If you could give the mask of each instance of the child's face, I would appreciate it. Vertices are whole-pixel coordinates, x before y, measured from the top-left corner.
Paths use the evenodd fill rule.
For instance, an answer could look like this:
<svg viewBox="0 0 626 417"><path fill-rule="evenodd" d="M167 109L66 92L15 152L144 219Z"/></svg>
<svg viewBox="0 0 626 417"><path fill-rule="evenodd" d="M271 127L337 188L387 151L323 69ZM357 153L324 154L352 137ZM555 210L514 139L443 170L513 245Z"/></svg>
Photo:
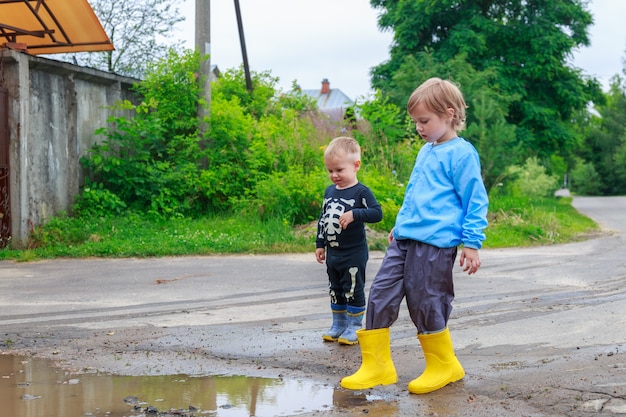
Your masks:
<svg viewBox="0 0 626 417"><path fill-rule="evenodd" d="M430 143L441 143L456 137L456 131L452 127L451 123L454 113L454 109L450 108L448 110L448 114L444 117L442 117L428 109L424 104L420 103L413 110L410 114L416 125L416 130L423 140Z"/></svg>
<svg viewBox="0 0 626 417"><path fill-rule="evenodd" d="M330 180L335 184L338 189L342 189L351 187L357 184L358 181L356 175L360 167L361 161L353 158L344 153L340 153L324 158L324 162L329 175Z"/></svg>

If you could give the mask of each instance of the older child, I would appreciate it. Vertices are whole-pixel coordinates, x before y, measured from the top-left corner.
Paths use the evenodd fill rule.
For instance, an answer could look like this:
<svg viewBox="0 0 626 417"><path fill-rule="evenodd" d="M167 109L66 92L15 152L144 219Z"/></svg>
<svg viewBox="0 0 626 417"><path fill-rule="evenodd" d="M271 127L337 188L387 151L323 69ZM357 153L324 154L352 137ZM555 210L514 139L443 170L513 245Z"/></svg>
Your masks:
<svg viewBox="0 0 626 417"><path fill-rule="evenodd" d="M316 241L316 258L319 263L326 261L329 284L330 303L333 320L331 328L322 337L324 341L336 341L345 345L353 345L359 343L355 332L361 328L366 302L364 290L366 265L368 260L368 248L364 224L382 221L382 210L370 189L357 180L357 174L361 165L359 144L355 139L347 137L337 137L331 141L324 153L324 163L333 184L325 190Z"/></svg>
<svg viewBox="0 0 626 417"><path fill-rule="evenodd" d="M461 92L453 83L432 77L421 85L409 97L407 109L421 138L427 142L419 151L395 225L389 236L389 246L381 266L370 288L365 329L357 331L362 355L362 365L356 373L341 380L341 386L350 389L364 389L379 385L391 384L397 382L397 374L391 357L389 328L398 317L400 303L406 296L406 303L425 357L425 371L409 383L408 389L411 393L422 394L434 391L463 378L465 373L454 352L449 331L447 326L454 294L452 273L458 246L462 246L459 265L469 274L477 272L481 265L478 251L485 237L483 231L487 225L488 198L482 179L478 153L471 144L456 134L464 127L466 105Z"/></svg>

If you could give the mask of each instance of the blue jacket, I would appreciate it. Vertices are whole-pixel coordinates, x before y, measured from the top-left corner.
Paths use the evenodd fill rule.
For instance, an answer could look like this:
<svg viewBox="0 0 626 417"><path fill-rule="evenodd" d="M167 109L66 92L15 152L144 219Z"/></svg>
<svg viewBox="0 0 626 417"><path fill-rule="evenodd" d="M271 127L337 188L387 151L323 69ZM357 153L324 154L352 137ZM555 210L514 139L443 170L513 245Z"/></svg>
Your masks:
<svg viewBox="0 0 626 417"><path fill-rule="evenodd" d="M427 143L419 151L405 194L403 203L397 216L393 234L396 239L410 239L420 241L438 247L445 248L463 245L471 248L480 249L485 238L484 230L487 226L488 198L482 179L479 155L473 145L464 139L458 137L438 145Z"/></svg>

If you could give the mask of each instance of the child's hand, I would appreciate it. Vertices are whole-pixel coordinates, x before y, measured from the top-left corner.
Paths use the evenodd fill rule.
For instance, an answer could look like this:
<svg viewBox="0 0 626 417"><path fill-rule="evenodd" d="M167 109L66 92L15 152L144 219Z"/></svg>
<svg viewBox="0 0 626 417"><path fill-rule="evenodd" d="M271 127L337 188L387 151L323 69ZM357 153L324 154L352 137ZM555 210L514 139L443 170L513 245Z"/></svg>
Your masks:
<svg viewBox="0 0 626 417"><path fill-rule="evenodd" d="M464 272L467 271L469 276L470 275L477 272L481 265L479 254L478 250L472 248L464 247L461 254L460 259L460 266L462 267Z"/></svg>
<svg viewBox="0 0 626 417"><path fill-rule="evenodd" d="M391 243L393 240L394 239L393 234L394 228L392 228L388 235L388 244L392 244Z"/></svg>
<svg viewBox="0 0 626 417"><path fill-rule="evenodd" d="M325 259L325 249L323 248L317 248L315 253L317 262L320 263L324 263Z"/></svg>
<svg viewBox="0 0 626 417"><path fill-rule="evenodd" d="M348 211L346 212L340 216L339 221L341 227L345 230L349 224L353 222L354 220L354 216L352 211Z"/></svg>

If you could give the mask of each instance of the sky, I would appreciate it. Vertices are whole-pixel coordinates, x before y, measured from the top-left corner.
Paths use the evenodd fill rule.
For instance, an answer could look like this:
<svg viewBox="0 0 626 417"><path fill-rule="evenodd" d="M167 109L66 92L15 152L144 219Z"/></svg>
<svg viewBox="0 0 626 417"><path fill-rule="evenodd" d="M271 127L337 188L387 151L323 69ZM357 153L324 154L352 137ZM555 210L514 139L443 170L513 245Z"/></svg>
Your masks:
<svg viewBox="0 0 626 417"><path fill-rule="evenodd" d="M319 89L323 79L328 79L332 88L338 88L354 101L370 95L370 69L388 59L392 36L390 32L381 32L377 25L377 11L370 7L369 0L239 0L248 62L251 70L257 72L270 71L273 76L279 78L278 87L286 91L291 89L292 82L296 80L302 89ZM594 24L589 28L591 46L574 52L572 64L588 75L596 77L607 89L609 77L622 72L626 48L626 0L590 0L589 8L594 18ZM211 63L223 71L241 66L243 59L235 11L234 0L211 0L210 5ZM174 38L183 39L187 48L193 48L195 41L195 0L184 0L177 5L187 20L175 28Z"/></svg>

